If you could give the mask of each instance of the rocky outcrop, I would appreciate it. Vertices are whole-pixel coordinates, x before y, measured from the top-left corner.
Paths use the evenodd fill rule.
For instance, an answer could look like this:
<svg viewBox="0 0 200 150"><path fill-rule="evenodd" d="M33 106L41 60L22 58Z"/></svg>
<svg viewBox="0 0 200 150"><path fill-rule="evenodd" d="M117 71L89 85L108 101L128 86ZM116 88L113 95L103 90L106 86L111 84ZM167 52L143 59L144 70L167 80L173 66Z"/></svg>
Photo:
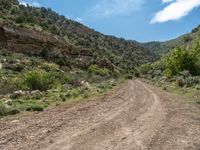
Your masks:
<svg viewBox="0 0 200 150"><path fill-rule="evenodd" d="M91 52L88 50L84 49L80 49L71 45L72 44L67 43L63 38L50 34L39 31L32 30L8 25L0 25L0 49L5 48L11 51L16 52L29 53L27 54L37 55L43 53L48 53L48 55L63 55L61 56L70 55L75 55L92 56Z"/></svg>
<svg viewBox="0 0 200 150"><path fill-rule="evenodd" d="M10 51L28 54L29 55L38 55L49 59L58 62L59 59L72 60L76 66L83 67L81 68L86 68L92 64L96 64L100 66L100 67L113 68L113 66L111 62L107 60L100 59L96 59L93 56L93 52L87 49L79 48L68 43L64 38L48 33L19 27L8 25L4 25L0 24L0 49L4 48Z"/></svg>

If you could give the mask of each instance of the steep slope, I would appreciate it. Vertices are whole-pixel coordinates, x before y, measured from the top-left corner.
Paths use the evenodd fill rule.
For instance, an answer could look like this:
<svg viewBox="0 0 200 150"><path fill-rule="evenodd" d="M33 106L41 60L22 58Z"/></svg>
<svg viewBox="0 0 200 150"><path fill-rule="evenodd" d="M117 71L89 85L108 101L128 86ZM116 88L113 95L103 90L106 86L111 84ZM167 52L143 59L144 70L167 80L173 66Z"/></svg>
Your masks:
<svg viewBox="0 0 200 150"><path fill-rule="evenodd" d="M1 0L0 3L2 7L0 13L1 13L0 22L5 25L9 24L18 27L35 30L42 32L50 33L58 36L63 38L66 42L71 44L78 48L88 49L92 54L98 58L104 58L110 61L113 65L117 66L126 70L130 70L134 68L134 67L152 60L154 56L149 51L139 44L134 42L128 41L111 36L107 36L93 30L77 22L67 19L63 16L61 16L54 12L50 9L42 8L35 8L30 6L24 7L26 6L21 5L15 0L8 1L6 0Z"/></svg>

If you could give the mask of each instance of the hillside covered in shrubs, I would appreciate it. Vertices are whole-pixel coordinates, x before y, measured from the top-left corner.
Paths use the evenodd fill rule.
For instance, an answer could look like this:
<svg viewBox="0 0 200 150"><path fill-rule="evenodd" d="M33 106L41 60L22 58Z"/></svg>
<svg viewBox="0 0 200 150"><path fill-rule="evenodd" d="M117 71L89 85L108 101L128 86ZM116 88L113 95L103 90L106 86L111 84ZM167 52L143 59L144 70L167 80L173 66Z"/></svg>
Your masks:
<svg viewBox="0 0 200 150"><path fill-rule="evenodd" d="M152 79L157 82L164 83L168 81L171 82L175 82L178 86L183 87L199 87L200 81L200 28L198 25L198 27L194 29L191 33L183 36L182 35L184 44L182 46L180 42L178 45L180 45L176 47L167 53L163 55L161 59L158 61L152 64L151 63L145 64L138 68L137 71L139 75Z"/></svg>
<svg viewBox="0 0 200 150"><path fill-rule="evenodd" d="M46 107L54 105L58 106L65 103L69 103L95 95L101 94L107 91L126 78L132 78L132 74L135 67L153 60L155 55L137 42L129 41L111 36L107 36L93 30L77 22L68 19L47 8L37 8L30 6L20 5L17 0L0 0L0 117L15 114L26 111L43 111Z"/></svg>
<svg viewBox="0 0 200 150"><path fill-rule="evenodd" d="M183 47L184 46L188 51L194 45L198 42L200 35L200 30L199 32L200 26L199 26L195 28L191 31L192 32L183 35L179 37L168 41L160 42L155 41L153 42L142 43L143 46L153 52L156 56L158 58L168 52L175 48L179 47Z"/></svg>
<svg viewBox="0 0 200 150"><path fill-rule="evenodd" d="M152 53L141 45L136 42L124 40L124 39L111 36L107 36L93 30L79 23L65 18L65 17L58 14L50 9L44 8L37 8L29 6L19 5L19 2L16 0L0 0L0 23L4 24L4 25L8 24L16 27L39 31L40 32L44 32L52 34L61 37L69 44L74 46L78 48L82 48L87 49L92 52L94 57L100 58L104 58L110 61L114 65L125 70L130 70L134 69L134 67L150 61L154 59L154 54Z"/></svg>

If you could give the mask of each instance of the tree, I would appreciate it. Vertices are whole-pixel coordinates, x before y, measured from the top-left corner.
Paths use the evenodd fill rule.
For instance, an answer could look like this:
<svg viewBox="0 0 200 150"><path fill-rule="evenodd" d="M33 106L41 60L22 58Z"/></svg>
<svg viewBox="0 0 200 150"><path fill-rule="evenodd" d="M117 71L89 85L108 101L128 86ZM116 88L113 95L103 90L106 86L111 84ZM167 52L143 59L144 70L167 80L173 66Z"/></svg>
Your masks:
<svg viewBox="0 0 200 150"><path fill-rule="evenodd" d="M165 69L165 75L169 77L176 75L185 70L188 70L191 74L195 75L196 74L198 69L197 68L196 64L197 60L197 57L194 55L195 54L184 49L178 48L176 48L170 53L166 55L163 59L164 59Z"/></svg>

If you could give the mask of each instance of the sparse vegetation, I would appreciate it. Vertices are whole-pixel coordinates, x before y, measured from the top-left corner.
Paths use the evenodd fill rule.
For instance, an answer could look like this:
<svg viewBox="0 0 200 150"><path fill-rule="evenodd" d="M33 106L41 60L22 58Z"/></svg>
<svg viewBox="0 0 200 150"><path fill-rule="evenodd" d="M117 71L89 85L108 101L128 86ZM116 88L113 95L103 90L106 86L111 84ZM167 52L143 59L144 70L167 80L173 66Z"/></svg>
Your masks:
<svg viewBox="0 0 200 150"><path fill-rule="evenodd" d="M120 77L116 78L112 77L109 70L105 68L102 68L96 65L91 65L87 70L82 70L78 67L74 67L74 72L70 71L69 68L64 65L60 66L54 62L50 62L45 59L41 57L32 56L28 56L24 54L18 53L11 53L6 50L0 50L0 62L2 66L0 70L0 116L13 115L19 113L23 111L43 111L46 107L59 104L66 103L73 101L77 99L84 99L94 95L97 95L105 92L109 90L118 83L121 79ZM12 68L18 63L24 69L18 70ZM96 77L87 78L92 75Z"/></svg>

